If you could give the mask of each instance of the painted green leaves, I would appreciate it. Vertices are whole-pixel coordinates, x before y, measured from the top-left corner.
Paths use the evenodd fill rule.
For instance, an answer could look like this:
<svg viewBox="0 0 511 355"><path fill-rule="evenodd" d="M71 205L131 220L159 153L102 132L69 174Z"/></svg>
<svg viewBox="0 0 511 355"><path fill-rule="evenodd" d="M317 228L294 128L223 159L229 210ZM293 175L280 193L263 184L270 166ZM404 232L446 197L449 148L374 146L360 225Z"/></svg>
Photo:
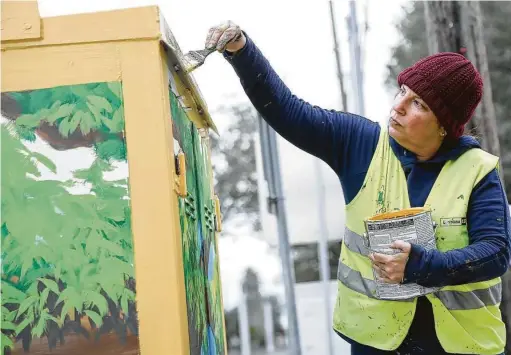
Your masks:
<svg viewBox="0 0 511 355"><path fill-rule="evenodd" d="M29 350L32 338L47 337L50 349L55 348L64 334L79 334L89 337L94 332L97 337L113 331L122 339L126 337L126 329L130 329L132 334L138 334L135 300L134 262L127 169L116 171L118 167L126 164L126 143L124 139L124 121L121 84L116 82L67 86L23 92L6 93L15 103L11 113L1 126L1 167L2 189L1 194L2 290L2 346L13 348L20 339L25 350ZM78 164L79 168L70 168L71 162L81 159L85 162ZM108 174L116 175L114 179L106 179Z"/></svg>
<svg viewBox="0 0 511 355"><path fill-rule="evenodd" d="M97 128L102 125L108 128L111 133L117 133L121 132L124 128L124 118L123 110L122 106L115 108L103 97L98 96L94 95L89 95L91 96L87 96L87 105L92 115L90 118L93 123L90 125L95 124Z"/></svg>
<svg viewBox="0 0 511 355"><path fill-rule="evenodd" d="M37 337L42 336L46 329L48 322L52 322L59 326L63 325L61 319L51 314L48 308L48 298L53 287L53 284L47 284L51 287L46 287L39 293L37 287L37 283L35 283L24 292L2 280L2 297L7 298L2 300L2 313L6 312L2 316L2 331L12 331L16 334L20 334L29 326L32 330L32 336ZM12 309L14 305L18 305L17 309ZM58 287L53 289L58 292Z"/></svg>
<svg viewBox="0 0 511 355"><path fill-rule="evenodd" d="M197 171L194 156L194 139L196 139L196 129L180 107L177 99L174 94L170 92L172 123L179 136L174 138L179 141L181 148L185 154L187 167L186 172L188 194L187 198L179 198L179 207L183 253L183 264L185 281L190 347L190 355L196 355L209 354L209 346L207 332L207 307L204 270L201 266L202 248L200 241L202 237L202 231L198 212L199 208L197 182Z"/></svg>
<svg viewBox="0 0 511 355"><path fill-rule="evenodd" d="M68 137L79 130L82 135L87 135L92 131L102 130L114 134L120 133L124 127L124 119L123 108L121 104L121 94L120 83L95 83L73 86L65 86L54 88L17 93L14 95L25 109L23 113L17 118L16 123L21 132L38 127L43 123L58 127L58 132L64 137Z"/></svg>
<svg viewBox="0 0 511 355"><path fill-rule="evenodd" d="M215 355L224 353L224 339L223 312L220 288L220 282L214 231L214 208L212 203L210 187L211 177L208 170L209 154L206 141L201 138L199 131L188 118L185 111L181 107L175 95L171 91L170 96L172 120L174 127L175 137L185 154L187 161L187 175L188 197L179 199L181 229L182 233L183 256L189 325L190 353L194 355L210 354Z"/></svg>

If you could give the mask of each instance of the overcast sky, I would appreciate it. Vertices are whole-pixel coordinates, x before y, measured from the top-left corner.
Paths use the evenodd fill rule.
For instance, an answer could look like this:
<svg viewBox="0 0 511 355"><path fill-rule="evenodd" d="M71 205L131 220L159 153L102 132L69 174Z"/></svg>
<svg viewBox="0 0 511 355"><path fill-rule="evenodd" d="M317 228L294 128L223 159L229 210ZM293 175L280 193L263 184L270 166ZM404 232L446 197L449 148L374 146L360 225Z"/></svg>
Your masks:
<svg viewBox="0 0 511 355"><path fill-rule="evenodd" d="M225 20L233 20L246 31L261 49L279 75L296 95L313 104L329 109L340 109L341 105L335 65L328 0L152 0L39 0L39 9L42 17L152 5L159 5L183 52L202 48L208 28ZM373 0L359 0L357 6L361 31L365 20L364 6L369 5L367 15L369 30L365 38L365 61L364 65L366 116L375 121L384 122L390 109L391 93L384 87L385 67L390 56L390 49L399 39L393 24L401 13L401 8L406 2L402 0L377 1ZM314 170L314 159L280 138L279 144L290 235L292 242L306 242L317 240L319 229L317 213L317 189ZM266 287L271 288L272 283L279 275L278 264L275 258L261 264L261 260L269 251L262 241L255 240L240 228L236 236L229 236L221 240L222 275L224 283L225 306L231 308L237 301L237 284L243 269L250 265L260 272ZM248 102L230 65L218 54L209 57L206 64L197 70L194 74L220 132L230 123L228 117L222 117L214 112L218 106L236 102ZM340 185L335 174L323 164L323 173L326 189L327 223L330 239L338 239L342 234L344 219L344 204ZM349 80L350 66L345 18L348 13L348 1L336 0L335 5L340 49L346 81L345 85L348 96L353 98ZM276 243L276 230L273 222L263 213L265 224L265 239L272 244Z"/></svg>

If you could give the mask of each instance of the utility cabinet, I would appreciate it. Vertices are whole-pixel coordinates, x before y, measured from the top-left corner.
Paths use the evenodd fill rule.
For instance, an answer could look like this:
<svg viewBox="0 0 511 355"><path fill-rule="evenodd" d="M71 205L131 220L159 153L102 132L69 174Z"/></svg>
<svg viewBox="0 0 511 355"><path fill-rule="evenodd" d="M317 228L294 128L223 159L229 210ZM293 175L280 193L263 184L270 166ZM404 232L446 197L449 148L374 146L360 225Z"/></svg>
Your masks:
<svg viewBox="0 0 511 355"><path fill-rule="evenodd" d="M224 318L217 239L221 226L219 203L214 191L210 156L209 133L216 130L193 76L181 72L182 54L158 7L152 6L97 13L40 18L36 1L2 1L1 164L1 260L2 345L4 354L88 354L197 355L226 353Z"/></svg>

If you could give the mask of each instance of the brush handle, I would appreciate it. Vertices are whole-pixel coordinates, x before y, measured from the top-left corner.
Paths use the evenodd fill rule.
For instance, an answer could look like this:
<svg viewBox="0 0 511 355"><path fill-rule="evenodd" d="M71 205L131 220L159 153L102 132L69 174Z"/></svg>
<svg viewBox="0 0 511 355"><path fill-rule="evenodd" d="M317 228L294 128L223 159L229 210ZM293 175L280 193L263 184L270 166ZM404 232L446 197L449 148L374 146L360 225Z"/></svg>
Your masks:
<svg viewBox="0 0 511 355"><path fill-rule="evenodd" d="M205 58L217 50L214 48L211 49L204 49L196 51L198 53Z"/></svg>
<svg viewBox="0 0 511 355"><path fill-rule="evenodd" d="M204 64L206 58L211 54L217 50L214 47L209 49L193 50L184 55L184 59L187 64L184 68L185 72L190 72L195 69ZM236 41L240 38L242 34L240 33L234 38L228 42Z"/></svg>

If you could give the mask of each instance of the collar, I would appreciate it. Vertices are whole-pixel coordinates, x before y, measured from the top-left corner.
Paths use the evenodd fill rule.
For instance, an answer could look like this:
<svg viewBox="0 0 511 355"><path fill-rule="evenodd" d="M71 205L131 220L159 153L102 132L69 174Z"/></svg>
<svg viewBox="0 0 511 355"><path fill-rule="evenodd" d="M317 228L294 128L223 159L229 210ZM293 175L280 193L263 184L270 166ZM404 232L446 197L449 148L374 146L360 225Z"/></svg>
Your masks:
<svg viewBox="0 0 511 355"><path fill-rule="evenodd" d="M430 160L419 162L415 153L408 150L403 147L393 138L389 136L390 144L393 151L396 156L401 162L403 169L412 168L416 163L427 164L443 164L447 161L456 159L468 150L475 148L481 148L479 142L471 136L463 136L455 140L444 140L444 141L435 155Z"/></svg>

